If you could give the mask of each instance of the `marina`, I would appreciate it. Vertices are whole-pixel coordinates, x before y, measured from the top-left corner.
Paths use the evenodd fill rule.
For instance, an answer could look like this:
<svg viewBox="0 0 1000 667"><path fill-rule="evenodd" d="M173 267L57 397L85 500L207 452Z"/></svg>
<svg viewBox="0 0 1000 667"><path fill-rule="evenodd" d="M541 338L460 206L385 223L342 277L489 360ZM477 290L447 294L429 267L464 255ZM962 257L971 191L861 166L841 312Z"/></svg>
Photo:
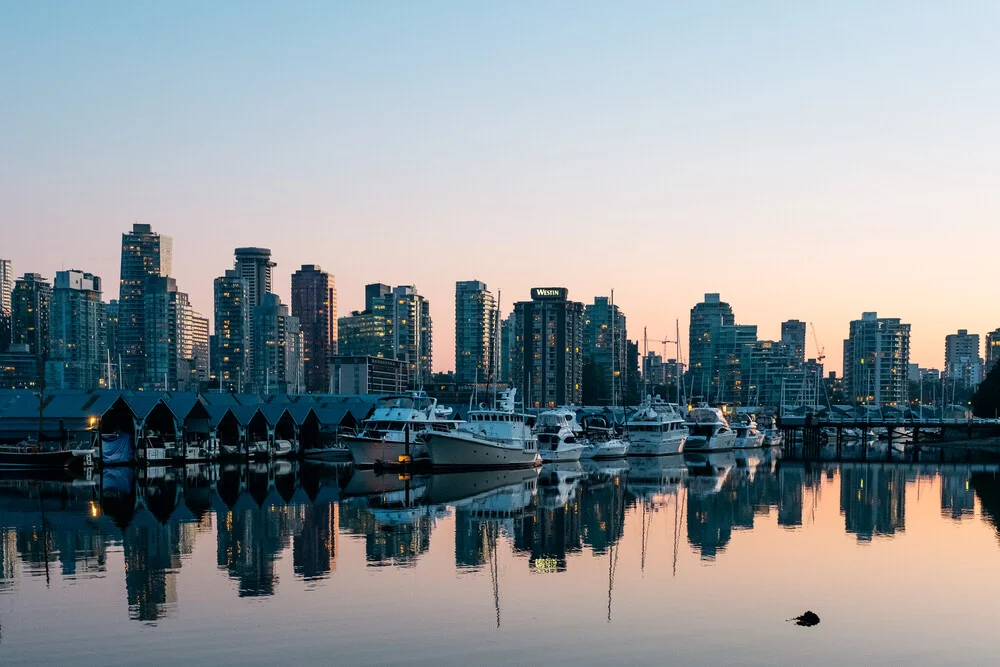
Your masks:
<svg viewBox="0 0 1000 667"><path fill-rule="evenodd" d="M954 553L985 567L1000 558L1000 461L983 452L930 460L811 462L785 458L780 448L741 448L678 455L545 464L541 467L413 475L383 474L346 463L315 463L293 460L110 469L91 475L37 476L27 473L0 475L0 655L6 665L71 660L77 665L104 664L99 646L163 646L177 660L234 664L265 659L312 661L333 653L352 664L391 664L409 658L456 665L474 650L485 664L544 661L558 664L594 660L727 662L736 650L748 664L837 664L862 659L869 649L842 637L872 634L878 618L887 662L919 654L915 664L938 664L958 650L966 662L986 661L993 645L987 610L1000 588L965 571L939 567ZM934 639L919 631L906 600L936 596L944 610ZM809 608L823 620L807 633L786 620ZM934 570L939 574L913 587L914 573ZM900 552L908 555L905 566L886 567ZM797 576L821 567L823 579Z"/></svg>

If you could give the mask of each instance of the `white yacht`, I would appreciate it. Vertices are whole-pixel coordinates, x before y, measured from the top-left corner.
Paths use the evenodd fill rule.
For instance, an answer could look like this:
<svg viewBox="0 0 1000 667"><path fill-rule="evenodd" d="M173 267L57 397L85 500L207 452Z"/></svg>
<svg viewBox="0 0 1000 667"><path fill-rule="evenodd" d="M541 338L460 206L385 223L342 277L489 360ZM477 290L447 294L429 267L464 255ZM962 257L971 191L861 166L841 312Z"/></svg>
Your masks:
<svg viewBox="0 0 1000 667"><path fill-rule="evenodd" d="M721 410L704 404L689 411L687 416L686 423L689 435L685 443L685 452L700 450L725 450L732 449L735 443L736 434L730 427Z"/></svg>
<svg viewBox="0 0 1000 667"><path fill-rule="evenodd" d="M578 439L578 435L581 429L576 419L576 413L568 408L559 408L552 410L544 411L539 414L536 423L536 434L538 451L543 462L547 463L579 461L585 448Z"/></svg>
<svg viewBox="0 0 1000 667"><path fill-rule="evenodd" d="M502 392L494 408L469 411L469 420L459 425L457 429L445 431L435 429L427 432L424 438L428 455L433 466L454 468L533 467L542 464L537 449L537 440L529 424L531 418L522 411L515 411L515 399L516 389L511 388Z"/></svg>
<svg viewBox="0 0 1000 667"><path fill-rule="evenodd" d="M754 415L748 413L736 416L730 423L731 428L735 431L736 437L733 448L759 448L763 446L765 437L764 433L757 428L757 423Z"/></svg>
<svg viewBox="0 0 1000 667"><path fill-rule="evenodd" d="M438 408L436 399L431 399L423 392L412 392L408 394L386 396L378 399L372 414L364 423L362 431L356 435L343 436L342 441L347 447L356 466L373 466L377 463L398 463L407 453L413 461L427 457L427 449L421 436L429 432L453 433L461 422L449 419L447 415Z"/></svg>
<svg viewBox="0 0 1000 667"><path fill-rule="evenodd" d="M688 436L688 432L682 411L678 405L665 402L659 397L648 396L626 421L629 440L628 456L655 456L680 453Z"/></svg>
<svg viewBox="0 0 1000 667"><path fill-rule="evenodd" d="M578 438L584 446L580 459L589 460L599 460L616 459L625 457L629 450L629 440L617 435L614 428L602 414L593 414L584 416L582 426Z"/></svg>

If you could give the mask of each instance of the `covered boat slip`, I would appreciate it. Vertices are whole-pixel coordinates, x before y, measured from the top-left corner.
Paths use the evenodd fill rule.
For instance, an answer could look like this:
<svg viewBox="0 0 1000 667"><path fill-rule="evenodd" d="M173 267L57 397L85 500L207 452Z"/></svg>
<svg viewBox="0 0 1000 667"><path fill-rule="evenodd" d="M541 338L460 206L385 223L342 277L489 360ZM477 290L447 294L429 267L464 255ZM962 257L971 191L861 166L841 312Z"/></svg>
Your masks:
<svg viewBox="0 0 1000 667"><path fill-rule="evenodd" d="M14 445L27 441L53 451L93 452L95 462L106 466L139 465L159 466L181 461L204 461L225 458L272 458L335 450L341 431L354 431L371 411L377 396L285 395L266 396L218 393L92 391L46 391L40 400L38 393L19 391L0 391L0 444Z"/></svg>

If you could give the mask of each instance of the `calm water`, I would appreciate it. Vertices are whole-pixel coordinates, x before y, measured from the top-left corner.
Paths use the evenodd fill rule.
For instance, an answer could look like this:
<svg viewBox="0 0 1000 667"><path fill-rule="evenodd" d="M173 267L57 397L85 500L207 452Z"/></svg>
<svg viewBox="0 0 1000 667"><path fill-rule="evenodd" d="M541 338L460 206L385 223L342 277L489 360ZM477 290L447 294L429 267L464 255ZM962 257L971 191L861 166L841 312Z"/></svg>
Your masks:
<svg viewBox="0 0 1000 667"><path fill-rule="evenodd" d="M990 463L921 463L795 464L758 452L685 459L681 457L533 471L416 476L407 481L331 465L188 466L137 477L128 470L77 482L0 480L0 660L4 665L51 663L95 665L142 659L155 664L331 663L346 664L676 663L691 664L993 663L1000 594L998 520L1000 513L1000 477ZM799 627L787 620L810 609L821 617L817 627Z"/></svg>

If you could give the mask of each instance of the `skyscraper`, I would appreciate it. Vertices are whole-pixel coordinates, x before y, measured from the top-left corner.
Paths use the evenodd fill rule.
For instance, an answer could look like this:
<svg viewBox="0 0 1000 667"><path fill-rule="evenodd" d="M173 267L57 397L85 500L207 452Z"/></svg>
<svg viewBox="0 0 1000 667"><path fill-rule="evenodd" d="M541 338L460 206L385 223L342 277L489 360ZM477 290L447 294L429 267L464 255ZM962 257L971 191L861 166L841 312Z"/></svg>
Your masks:
<svg viewBox="0 0 1000 667"><path fill-rule="evenodd" d="M227 270L224 275L214 280L214 327L215 334L214 365L217 370L219 385L229 391L240 391L244 383L248 385L253 381L249 373L248 348L250 332L248 300L246 282L235 270Z"/></svg>
<svg viewBox="0 0 1000 667"><path fill-rule="evenodd" d="M590 404L621 403L624 387L621 381L625 367L627 342L626 318L617 305L613 305L608 297L595 297L594 303L585 306L583 337L585 363L591 363L594 367L594 376L588 375L587 380L595 382L597 387L584 386L584 393L589 395L584 402Z"/></svg>
<svg viewBox="0 0 1000 667"><path fill-rule="evenodd" d="M106 305L102 302L101 279L91 274L76 270L57 272L51 304L50 323L50 355L45 369L47 386L51 388L86 390L106 386L106 374L108 359L108 352L106 332Z"/></svg>
<svg viewBox="0 0 1000 667"><path fill-rule="evenodd" d="M4 259L0 259L0 312L10 314L11 308L11 295L14 286L15 278L11 261Z"/></svg>
<svg viewBox="0 0 1000 667"><path fill-rule="evenodd" d="M799 364L804 363L805 357L806 323L798 320L788 320L781 323L781 342L792 349L794 353L794 359Z"/></svg>
<svg viewBox="0 0 1000 667"><path fill-rule="evenodd" d="M399 286L391 290L385 285L376 283L366 286L366 310L339 320L339 342L338 353L347 356L370 356L402 360L407 363L409 386L416 388L430 378L432 366L432 354L433 332L429 302L419 294L414 286Z"/></svg>
<svg viewBox="0 0 1000 667"><path fill-rule="evenodd" d="M15 280L11 260L0 259L0 353L6 352L10 345L12 333L11 327L12 323L11 298Z"/></svg>
<svg viewBox="0 0 1000 667"><path fill-rule="evenodd" d="M12 343L16 345L26 345L31 354L43 358L47 356L49 351L49 334L52 285L38 273L27 273L21 278L16 280L11 299L12 303Z"/></svg>
<svg viewBox="0 0 1000 667"><path fill-rule="evenodd" d="M908 400L908 378L910 325L902 323L899 318L879 318L876 312L865 312L860 320L851 321L849 337L844 342L844 390L849 400L879 406L893 406L905 404Z"/></svg>
<svg viewBox="0 0 1000 667"><path fill-rule="evenodd" d="M531 301L517 302L514 307L515 360L512 366L512 381L527 404L548 407L582 402L584 304L577 302L569 301L567 288L532 288Z"/></svg>
<svg viewBox="0 0 1000 667"><path fill-rule="evenodd" d="M133 231L122 234L118 335L121 360L120 378L124 389L136 389L147 377L145 366L146 354L144 338L146 332L144 295L146 280L150 277L168 277L172 270L172 237L160 235L153 232L149 224L133 224Z"/></svg>
<svg viewBox="0 0 1000 667"><path fill-rule="evenodd" d="M330 358L337 353L337 299L334 277L323 271L318 265L304 265L291 278L291 314L299 319L303 337L303 361L305 373L304 389L309 392L325 392L329 390Z"/></svg>
<svg viewBox="0 0 1000 667"><path fill-rule="evenodd" d="M485 282L473 281L456 281L455 304L455 378L458 383L486 382L490 377L493 370L496 306L492 293L488 291Z"/></svg>
<svg viewBox="0 0 1000 667"><path fill-rule="evenodd" d="M280 298L274 294L264 294L260 305L254 309L255 354L254 371L255 391L262 393L297 393L301 388L304 374L302 359L302 334L298 318L290 316L288 306L281 304Z"/></svg>
<svg viewBox="0 0 1000 667"><path fill-rule="evenodd" d="M197 391L201 381L207 378L209 362L207 332L207 320L193 311L187 294L178 290L174 278L153 276L148 278L144 290L144 312L146 360L146 376L142 385L146 390L159 391Z"/></svg>
<svg viewBox="0 0 1000 667"><path fill-rule="evenodd" d="M985 346L985 372L987 373L991 371L1000 359L1000 327L986 335Z"/></svg>
<svg viewBox="0 0 1000 667"><path fill-rule="evenodd" d="M253 347L256 339L255 332L255 319L253 315L255 308L262 303L264 295L272 292L272 284L273 270L276 265L271 259L271 249L254 247L235 248L234 268L239 277L243 278L246 284L249 317L250 335L248 339L248 357L251 373L255 374L254 364L256 360Z"/></svg>
<svg viewBox="0 0 1000 667"><path fill-rule="evenodd" d="M705 294L704 301L691 308L689 335L689 373L691 377L688 382L694 395L706 398L714 397L714 388L719 382L718 372L715 366L716 355L715 340L721 327L735 325L735 319L731 305L722 301L718 293Z"/></svg>
<svg viewBox="0 0 1000 667"><path fill-rule="evenodd" d="M951 384L974 390L983 380L983 361L980 355L980 338L978 334L969 334L967 330L961 329L957 333L947 335L945 343L945 365L944 369L945 381Z"/></svg>

